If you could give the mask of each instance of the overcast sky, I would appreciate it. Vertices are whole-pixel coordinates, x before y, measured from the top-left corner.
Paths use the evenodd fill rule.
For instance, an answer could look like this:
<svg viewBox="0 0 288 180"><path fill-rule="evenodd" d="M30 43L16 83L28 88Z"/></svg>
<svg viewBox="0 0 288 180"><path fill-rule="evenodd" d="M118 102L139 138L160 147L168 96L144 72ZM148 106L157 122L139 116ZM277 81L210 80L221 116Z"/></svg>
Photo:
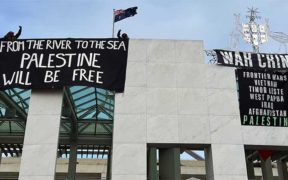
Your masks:
<svg viewBox="0 0 288 180"><path fill-rule="evenodd" d="M41 38L104 38L112 36L112 13L113 9L124 9L138 5L138 14L133 17L125 19L119 22L115 23L115 30L122 29L122 31L127 32L130 38L141 39L174 39L197 40L204 40L204 46L206 49L221 48L227 48L229 45L230 34L233 30L234 22L234 18L233 13L241 13L241 22L247 22L246 16L248 7L254 7L259 9L262 18L259 22L264 22L264 18L269 18L271 31L281 31L288 34L288 22L286 18L288 15L288 0L185 0L1 0L0 11L0 35L4 36L9 30L18 31L18 25L23 25L23 33L21 37L26 39ZM279 45L272 40L260 50L270 52L277 52ZM241 48L244 50L251 50L250 46L242 42Z"/></svg>

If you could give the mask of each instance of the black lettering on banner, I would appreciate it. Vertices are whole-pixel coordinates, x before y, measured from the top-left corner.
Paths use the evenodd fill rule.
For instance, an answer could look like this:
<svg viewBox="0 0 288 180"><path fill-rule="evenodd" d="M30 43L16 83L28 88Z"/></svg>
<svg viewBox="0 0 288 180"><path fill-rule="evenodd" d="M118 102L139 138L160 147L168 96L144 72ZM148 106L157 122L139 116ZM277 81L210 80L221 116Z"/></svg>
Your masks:
<svg viewBox="0 0 288 180"><path fill-rule="evenodd" d="M126 71L129 40L123 40L108 38L106 39L31 39L12 41L0 41L0 90L18 87L18 88L31 89L61 88L64 86L82 85L103 88L123 93L125 85Z"/></svg>
<svg viewBox="0 0 288 180"><path fill-rule="evenodd" d="M238 80L239 96L239 103L241 123L242 125L261 126L271 126L288 127L288 118L287 114L288 110L288 72L266 71L261 70L243 69L236 69L236 76Z"/></svg>

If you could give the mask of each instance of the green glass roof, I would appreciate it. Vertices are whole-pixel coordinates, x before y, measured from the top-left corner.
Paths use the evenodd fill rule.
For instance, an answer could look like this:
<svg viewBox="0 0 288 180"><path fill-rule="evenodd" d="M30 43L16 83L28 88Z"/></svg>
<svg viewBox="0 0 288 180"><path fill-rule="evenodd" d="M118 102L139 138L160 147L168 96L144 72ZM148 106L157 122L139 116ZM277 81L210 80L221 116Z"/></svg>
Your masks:
<svg viewBox="0 0 288 180"><path fill-rule="evenodd" d="M76 124L75 126L77 130L78 136L85 135L93 135L91 136L100 135L112 135L113 122L114 114L114 99L115 95L114 92L108 91L103 89L81 86L73 86L65 89L64 101L63 99L64 105L62 111L62 118L61 135L63 135L71 133L71 126L76 119L77 126Z"/></svg>
<svg viewBox="0 0 288 180"><path fill-rule="evenodd" d="M30 90L26 90L15 88L11 89L0 92L0 136L2 132L3 133L7 133L12 134L10 133L24 134L25 128L25 124L27 116L31 91Z"/></svg>
<svg viewBox="0 0 288 180"><path fill-rule="evenodd" d="M77 112L77 118L82 119L89 119L108 120L113 120L114 106L114 93L111 92L106 90L94 88L84 87L74 86L69 89L70 91L71 96L74 103L76 114Z"/></svg>
<svg viewBox="0 0 288 180"><path fill-rule="evenodd" d="M97 144L97 138L103 138L110 139L111 143L112 136L114 113L114 104L115 94L114 92L92 87L80 86L64 87L60 132L60 142L69 142L69 140L77 138L81 140L80 144L85 144L87 138L88 140L86 144ZM17 88L1 91L0 92L0 142L6 140L0 147L3 150L7 150L6 146L14 143L18 145L23 143L25 128L29 106L29 102L31 94L31 90L26 90ZM63 138L68 138L68 141L63 140Z"/></svg>
<svg viewBox="0 0 288 180"><path fill-rule="evenodd" d="M31 92L31 90L27 90L16 88L12 89L5 90L5 93L20 107L26 114L28 113L29 103Z"/></svg>

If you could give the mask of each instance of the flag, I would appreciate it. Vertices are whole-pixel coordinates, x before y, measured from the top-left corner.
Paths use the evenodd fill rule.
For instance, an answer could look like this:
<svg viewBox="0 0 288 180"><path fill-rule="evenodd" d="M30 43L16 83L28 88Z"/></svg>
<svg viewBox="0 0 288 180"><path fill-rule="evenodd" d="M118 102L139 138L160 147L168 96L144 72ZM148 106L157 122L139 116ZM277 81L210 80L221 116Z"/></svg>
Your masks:
<svg viewBox="0 0 288 180"><path fill-rule="evenodd" d="M260 156L263 160L267 160L270 156L271 158L271 156L273 153L273 151L272 150L258 150L258 152Z"/></svg>
<svg viewBox="0 0 288 180"><path fill-rule="evenodd" d="M136 11L138 7L133 7L129 8L125 10L119 9L121 10L115 10L114 13L114 22L117 22L126 18L136 15L137 13Z"/></svg>

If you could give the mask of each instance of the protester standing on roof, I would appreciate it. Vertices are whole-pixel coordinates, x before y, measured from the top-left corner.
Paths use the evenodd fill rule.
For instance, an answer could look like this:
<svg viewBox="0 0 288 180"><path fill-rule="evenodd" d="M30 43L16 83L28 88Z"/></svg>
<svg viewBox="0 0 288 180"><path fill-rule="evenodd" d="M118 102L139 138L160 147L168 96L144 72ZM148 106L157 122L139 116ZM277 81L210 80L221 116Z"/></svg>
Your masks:
<svg viewBox="0 0 288 180"><path fill-rule="evenodd" d="M129 39L128 35L125 33L124 32L121 36L121 29L120 29L117 34L117 37L120 39Z"/></svg>
<svg viewBox="0 0 288 180"><path fill-rule="evenodd" d="M19 29L16 35L14 35L14 32L10 31L2 38L0 40L9 41L17 40L21 34L22 30L22 26L19 26Z"/></svg>

